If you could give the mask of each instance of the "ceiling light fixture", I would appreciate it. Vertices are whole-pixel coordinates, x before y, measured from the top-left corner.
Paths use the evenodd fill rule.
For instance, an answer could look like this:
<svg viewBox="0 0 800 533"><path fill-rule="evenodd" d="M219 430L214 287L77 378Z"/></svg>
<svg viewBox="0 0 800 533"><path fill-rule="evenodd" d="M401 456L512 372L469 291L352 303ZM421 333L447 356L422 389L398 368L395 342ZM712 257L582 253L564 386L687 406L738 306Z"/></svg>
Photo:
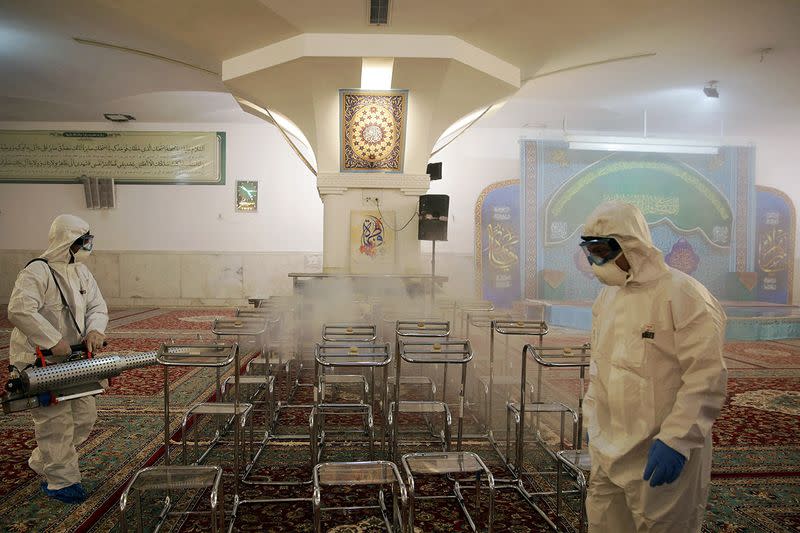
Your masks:
<svg viewBox="0 0 800 533"><path fill-rule="evenodd" d="M134 120L136 120L134 116L128 114L110 113L105 113L103 116L108 120L114 122L128 122Z"/></svg>
<svg viewBox="0 0 800 533"><path fill-rule="evenodd" d="M621 152L677 153L686 154L718 154L720 145L708 142L678 139L589 136L566 136L565 140L569 143L569 148L576 150L591 150Z"/></svg>
<svg viewBox="0 0 800 533"><path fill-rule="evenodd" d="M362 60L361 89L368 90L391 90L394 58L380 58L364 57Z"/></svg>
<svg viewBox="0 0 800 533"><path fill-rule="evenodd" d="M718 90L716 86L718 82L716 80L712 80L704 87L703 91L707 97L712 98L719 98L719 94Z"/></svg>

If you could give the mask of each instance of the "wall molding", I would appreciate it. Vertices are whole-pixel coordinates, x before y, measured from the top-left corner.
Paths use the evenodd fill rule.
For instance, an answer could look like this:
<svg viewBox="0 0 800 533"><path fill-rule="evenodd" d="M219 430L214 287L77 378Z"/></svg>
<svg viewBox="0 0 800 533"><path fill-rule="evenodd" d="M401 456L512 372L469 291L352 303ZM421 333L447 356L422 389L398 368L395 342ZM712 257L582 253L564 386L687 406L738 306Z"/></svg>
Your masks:
<svg viewBox="0 0 800 533"><path fill-rule="evenodd" d="M407 196L419 196L428 192L430 185L430 177L426 174L380 173L371 172L367 173L342 173L320 172L317 177L317 187L320 195L335 194L342 194L350 189L397 189Z"/></svg>

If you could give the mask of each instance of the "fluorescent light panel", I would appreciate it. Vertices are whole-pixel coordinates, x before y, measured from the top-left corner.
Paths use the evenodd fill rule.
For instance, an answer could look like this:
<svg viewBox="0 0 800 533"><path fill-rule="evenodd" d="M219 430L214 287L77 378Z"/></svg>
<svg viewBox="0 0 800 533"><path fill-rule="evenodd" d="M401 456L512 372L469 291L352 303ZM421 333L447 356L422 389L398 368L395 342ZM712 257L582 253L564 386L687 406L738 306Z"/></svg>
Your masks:
<svg viewBox="0 0 800 533"><path fill-rule="evenodd" d="M587 150L635 152L672 153L699 154L718 154L720 146L708 142L700 141L676 139L642 138L612 137L590 137L568 136L565 140L569 142L569 148L577 150Z"/></svg>
<svg viewBox="0 0 800 533"><path fill-rule="evenodd" d="M373 58L363 57L362 62L361 89L370 90L386 90L391 89L393 72L393 58Z"/></svg>

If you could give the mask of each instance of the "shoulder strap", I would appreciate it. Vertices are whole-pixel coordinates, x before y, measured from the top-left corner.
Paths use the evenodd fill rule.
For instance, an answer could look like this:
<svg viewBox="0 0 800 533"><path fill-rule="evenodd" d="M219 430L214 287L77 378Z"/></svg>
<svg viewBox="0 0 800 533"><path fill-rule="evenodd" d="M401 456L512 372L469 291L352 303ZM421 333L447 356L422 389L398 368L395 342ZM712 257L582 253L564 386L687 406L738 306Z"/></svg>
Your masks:
<svg viewBox="0 0 800 533"><path fill-rule="evenodd" d="M49 264L47 260L43 258L39 257L38 257L29 261L25 266L25 268L30 265L36 262L42 262L49 266Z"/></svg>
<svg viewBox="0 0 800 533"><path fill-rule="evenodd" d="M62 303L67 309L74 325L78 333L83 337L83 333L80 327L78 326L77 321L73 312L67 301L53 270L50 266L47 260L43 258L34 258L26 264L26 268L31 264L37 262L42 262L46 264L49 269L51 273L52 278L59 292L61 299Z"/></svg>

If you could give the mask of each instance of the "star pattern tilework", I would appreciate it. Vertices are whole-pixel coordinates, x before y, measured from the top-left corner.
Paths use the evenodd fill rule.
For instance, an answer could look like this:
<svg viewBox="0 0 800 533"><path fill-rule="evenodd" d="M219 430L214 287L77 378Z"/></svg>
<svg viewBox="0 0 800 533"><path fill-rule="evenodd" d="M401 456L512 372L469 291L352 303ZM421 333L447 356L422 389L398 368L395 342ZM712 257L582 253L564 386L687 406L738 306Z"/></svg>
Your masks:
<svg viewBox="0 0 800 533"><path fill-rule="evenodd" d="M351 91L343 91L342 96L343 139L342 146L342 170L377 170L402 171L402 158L403 154L406 93Z"/></svg>

